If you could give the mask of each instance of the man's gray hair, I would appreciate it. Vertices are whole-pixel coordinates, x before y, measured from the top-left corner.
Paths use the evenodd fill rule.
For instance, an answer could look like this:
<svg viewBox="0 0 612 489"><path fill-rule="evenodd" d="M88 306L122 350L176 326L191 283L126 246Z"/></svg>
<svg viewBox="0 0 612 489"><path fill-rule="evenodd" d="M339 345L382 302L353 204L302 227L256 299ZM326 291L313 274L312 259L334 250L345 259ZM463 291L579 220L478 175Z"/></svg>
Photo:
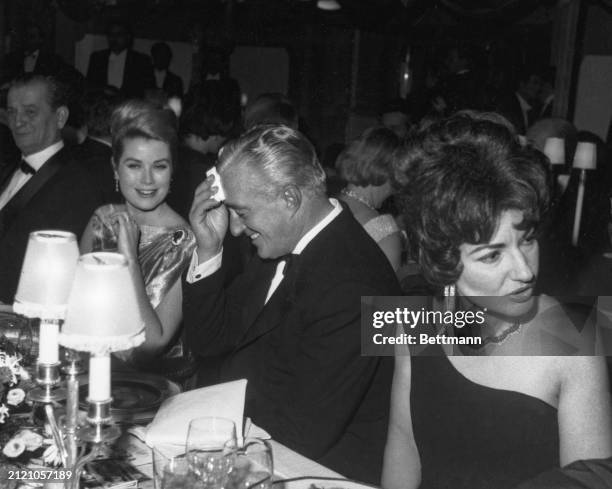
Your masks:
<svg viewBox="0 0 612 489"><path fill-rule="evenodd" d="M325 173L317 157L314 147L302 133L283 125L264 125L255 127L224 146L219 156L218 170L221 172L235 165L243 165L249 168L257 168L270 184L270 188L261 189L272 198L277 197L287 185L295 185L304 193L314 196L323 197L326 191L325 178Z"/></svg>

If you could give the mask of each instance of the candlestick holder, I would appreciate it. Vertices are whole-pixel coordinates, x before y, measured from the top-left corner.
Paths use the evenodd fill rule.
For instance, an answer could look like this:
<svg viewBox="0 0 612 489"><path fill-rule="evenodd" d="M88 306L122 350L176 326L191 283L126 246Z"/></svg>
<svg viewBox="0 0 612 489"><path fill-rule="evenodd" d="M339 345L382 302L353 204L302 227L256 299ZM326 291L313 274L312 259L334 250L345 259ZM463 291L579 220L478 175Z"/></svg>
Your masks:
<svg viewBox="0 0 612 489"><path fill-rule="evenodd" d="M37 370L36 381L39 386L28 393L28 400L44 404L61 401L65 399L67 394L66 389L59 386L61 380L60 373L60 362L51 364L37 363Z"/></svg>

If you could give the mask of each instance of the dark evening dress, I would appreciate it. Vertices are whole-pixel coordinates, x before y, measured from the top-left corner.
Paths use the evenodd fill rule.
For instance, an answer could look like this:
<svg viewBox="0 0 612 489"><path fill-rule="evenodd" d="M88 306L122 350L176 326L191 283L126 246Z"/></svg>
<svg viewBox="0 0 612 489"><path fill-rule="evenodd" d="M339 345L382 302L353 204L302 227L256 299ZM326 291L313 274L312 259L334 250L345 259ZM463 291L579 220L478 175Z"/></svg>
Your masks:
<svg viewBox="0 0 612 489"><path fill-rule="evenodd" d="M491 388L474 383L463 376L450 362L447 356L441 353L437 356L412 357L412 376L411 399L414 433L422 464L422 489L500 489L509 488L540 473L559 465L559 447L557 409L538 399L521 393Z"/></svg>

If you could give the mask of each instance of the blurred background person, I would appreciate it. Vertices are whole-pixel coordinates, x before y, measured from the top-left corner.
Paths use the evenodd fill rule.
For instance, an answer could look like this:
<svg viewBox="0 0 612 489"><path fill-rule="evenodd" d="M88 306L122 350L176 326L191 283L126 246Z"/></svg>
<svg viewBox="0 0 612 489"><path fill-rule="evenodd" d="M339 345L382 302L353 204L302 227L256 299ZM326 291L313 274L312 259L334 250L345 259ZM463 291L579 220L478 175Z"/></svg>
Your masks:
<svg viewBox="0 0 612 489"><path fill-rule="evenodd" d="M398 136L388 128L370 128L348 146L339 156L336 162L336 167L339 177L346 182L346 186L341 190L339 198L346 203L357 220L382 250L396 272L401 265L402 243L402 234L393 216L389 214L381 214L377 211L386 199L392 195L393 157L400 144Z"/></svg>
<svg viewBox="0 0 612 489"><path fill-rule="evenodd" d="M155 42L151 48L151 57L153 64L156 88L164 91L168 97L183 97L183 82L180 76L169 70L169 67L172 60L172 51L169 45L164 42Z"/></svg>
<svg viewBox="0 0 612 489"><path fill-rule="evenodd" d="M93 52L90 56L86 79L95 88L103 88L109 85L118 89L125 98L135 97L142 98L146 90L155 88L155 80L151 60L149 56L132 49L133 37L131 27L126 21L116 19L109 22L107 30L108 49Z"/></svg>

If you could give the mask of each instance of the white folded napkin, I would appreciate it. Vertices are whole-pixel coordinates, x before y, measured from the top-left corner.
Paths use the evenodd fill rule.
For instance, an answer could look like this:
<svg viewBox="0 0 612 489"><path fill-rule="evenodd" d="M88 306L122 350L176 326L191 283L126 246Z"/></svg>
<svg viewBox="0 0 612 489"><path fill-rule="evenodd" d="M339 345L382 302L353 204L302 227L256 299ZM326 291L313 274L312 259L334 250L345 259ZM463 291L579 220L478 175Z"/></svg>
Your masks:
<svg viewBox="0 0 612 489"><path fill-rule="evenodd" d="M239 380L197 389L178 394L167 399L163 402L146 432L145 441L149 447L175 447L177 452L184 450L190 421L196 418L208 416L224 417L235 422L237 433L237 438L241 441L243 434L243 416L247 379Z"/></svg>

